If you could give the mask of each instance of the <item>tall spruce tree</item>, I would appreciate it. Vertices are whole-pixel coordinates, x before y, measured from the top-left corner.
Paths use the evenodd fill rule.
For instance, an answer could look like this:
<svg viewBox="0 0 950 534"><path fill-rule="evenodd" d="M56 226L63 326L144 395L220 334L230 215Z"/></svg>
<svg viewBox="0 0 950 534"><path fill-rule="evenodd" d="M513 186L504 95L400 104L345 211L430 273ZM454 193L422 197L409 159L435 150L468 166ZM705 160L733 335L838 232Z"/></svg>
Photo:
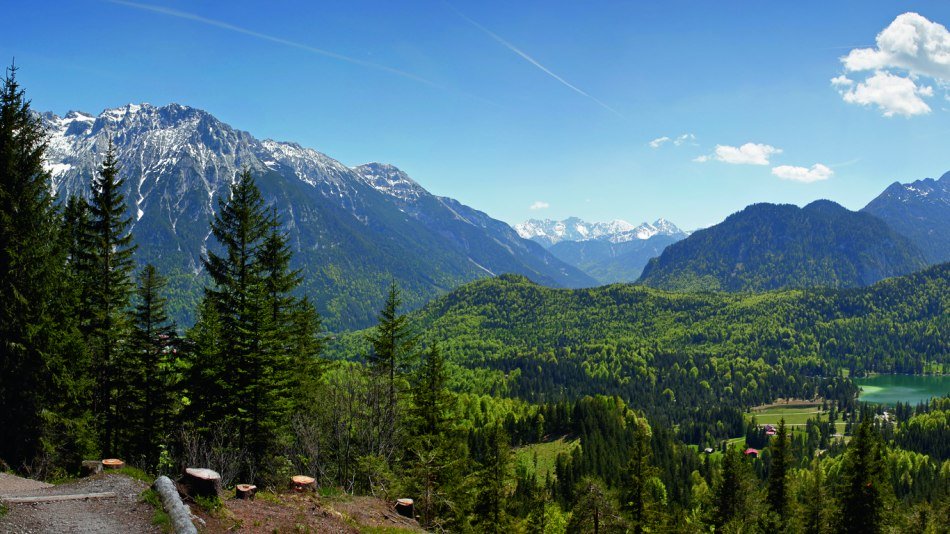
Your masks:
<svg viewBox="0 0 950 534"><path fill-rule="evenodd" d="M856 431L848 445L841 467L838 494L840 513L837 531L848 533L864 533L871 534L883 531L885 515L890 491L886 474L886 465L884 459L885 446L880 436L872 427L871 414L866 410Z"/></svg>
<svg viewBox="0 0 950 534"><path fill-rule="evenodd" d="M166 299L163 293L167 282L152 264L148 264L139 272L136 305L132 313L133 326L127 373L130 379L128 406L136 412L129 433L137 438L133 445L133 457L144 458L144 467L151 469L157 465L161 444L166 443L171 432L174 407L176 401L174 393L173 365L178 345L175 325L169 320L166 310Z"/></svg>
<svg viewBox="0 0 950 534"><path fill-rule="evenodd" d="M434 343L426 350L423 363L418 369L412 387L412 402L409 412L412 423L412 439L409 446L409 466L411 481L409 485L418 496L416 506L420 522L425 528L443 529L449 526L458 526L458 506L461 496L460 486L463 478L463 460L466 455L460 437L451 427L450 422L456 398L447 388L448 377L444 357Z"/></svg>
<svg viewBox="0 0 950 534"><path fill-rule="evenodd" d="M658 476L659 470L651 464L652 450L649 427L645 421L637 420L633 422L635 426L633 443L629 455L629 460L625 469L621 494L622 498L622 508L629 514L631 521L631 530L636 534L641 534L650 523L654 505L651 490L651 478Z"/></svg>
<svg viewBox="0 0 950 534"><path fill-rule="evenodd" d="M411 363L417 342L417 337L410 329L407 315L398 313L402 303L400 292L395 280L390 283L383 309L379 313L377 327L368 334L367 338L371 344L372 350L368 356L368 362L375 371L388 379L388 411L394 414L397 403L397 393L396 378L405 372L406 367Z"/></svg>
<svg viewBox="0 0 950 534"><path fill-rule="evenodd" d="M791 452L787 428L783 417L780 421L776 435L772 439L769 449L770 455L770 467L769 471L767 500L772 511L776 513L780 519L782 526L787 521L788 501L788 471L791 460L790 456Z"/></svg>
<svg viewBox="0 0 950 534"><path fill-rule="evenodd" d="M49 370L59 367L55 361L58 330L55 319L63 259L57 246L59 221L53 205L49 175L44 169L45 133L16 79L16 66L11 66L6 72L0 97L0 408L0 427L4 436L0 441L0 458L16 469L31 462L38 451L43 430L43 411L50 395L58 395Z"/></svg>
<svg viewBox="0 0 950 534"><path fill-rule="evenodd" d="M372 408L374 424L374 447L379 455L390 458L400 446L402 435L401 422L403 418L399 413L399 388L398 379L402 377L416 354L417 337L408 324L408 316L400 313L401 299L398 286L392 280L383 308L379 313L377 326L365 336L371 346L367 359L378 385L382 380L383 394L374 392L368 400Z"/></svg>
<svg viewBox="0 0 950 534"><path fill-rule="evenodd" d="M125 372L120 367L130 331L127 316L133 286L132 273L134 266L133 254L135 250L130 230L131 218L127 213L127 206L122 189L126 180L120 174L114 148L110 140L105 158L91 184L89 245L86 280L89 284L88 290L90 315L87 339L95 366L96 393L94 399L94 412L100 423L100 447L105 455L116 454L120 439L128 439L122 429L129 414L117 406L115 397L118 389L125 389Z"/></svg>
<svg viewBox="0 0 950 534"><path fill-rule="evenodd" d="M237 430L231 446L249 453L241 475L253 479L280 430L287 422L295 393L292 372L300 368L299 357L320 348L315 331L307 335L305 330L319 327L319 318L289 295L300 282L299 273L288 268L291 256L285 235L280 232L276 212L267 209L250 170L245 169L233 186L229 200L221 200L219 212L212 223L212 234L220 246L221 254L210 249L204 263L213 283L206 293L200 321L194 328L195 356L191 365L189 393L193 398L192 414L199 407L208 411L202 418L205 429L225 423ZM213 398L204 392L206 386L219 394Z"/></svg>
<svg viewBox="0 0 950 534"><path fill-rule="evenodd" d="M747 512L747 506L754 490L753 485L751 468L746 462L738 448L729 447L723 456L721 479L716 489L714 501L715 506L713 522L717 528L724 528L729 523L741 518L742 514Z"/></svg>
<svg viewBox="0 0 950 534"><path fill-rule="evenodd" d="M496 423L484 430L487 432L486 449L477 475L476 500L474 508L475 516L474 523L478 532L502 533L508 532L511 521L507 507L509 491L508 484L509 470L511 462L511 453L509 436L501 424Z"/></svg>

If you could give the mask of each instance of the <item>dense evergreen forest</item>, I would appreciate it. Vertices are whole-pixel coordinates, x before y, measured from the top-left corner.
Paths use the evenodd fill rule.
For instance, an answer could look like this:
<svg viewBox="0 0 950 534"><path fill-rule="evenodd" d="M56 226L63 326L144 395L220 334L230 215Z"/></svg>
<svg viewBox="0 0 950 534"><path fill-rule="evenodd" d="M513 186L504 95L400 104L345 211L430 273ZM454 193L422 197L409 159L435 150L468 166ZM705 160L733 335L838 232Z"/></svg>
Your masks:
<svg viewBox="0 0 950 534"><path fill-rule="evenodd" d="M44 135L11 68L0 93L0 409L2 467L43 479L75 473L82 459L117 456L152 473L179 474L185 465L216 468L227 486L244 481L281 488L291 473L312 475L322 487L383 497L413 496L419 523L428 530L462 532L944 532L950 515L950 461L947 450L950 398L886 411L859 405L849 376L870 371L945 371L949 358L947 265L854 291L794 291L758 294L677 294L624 284L574 292L549 290L512 275L469 285L411 315L403 314L399 286L391 284L374 328L328 340L312 301L297 295L301 274L289 267L292 253L275 207L265 203L250 171L242 173L216 211L204 266L209 278L191 329L183 332L168 320L166 281L153 265L134 266L130 219L120 192L124 174L109 151L87 196L54 201L43 165ZM822 398L832 416L793 430L782 422L772 437L743 412L777 397ZM557 453L549 470L537 456L541 446L560 442L574 444ZM762 449L746 455L726 437ZM532 462L515 459L534 450Z"/></svg>

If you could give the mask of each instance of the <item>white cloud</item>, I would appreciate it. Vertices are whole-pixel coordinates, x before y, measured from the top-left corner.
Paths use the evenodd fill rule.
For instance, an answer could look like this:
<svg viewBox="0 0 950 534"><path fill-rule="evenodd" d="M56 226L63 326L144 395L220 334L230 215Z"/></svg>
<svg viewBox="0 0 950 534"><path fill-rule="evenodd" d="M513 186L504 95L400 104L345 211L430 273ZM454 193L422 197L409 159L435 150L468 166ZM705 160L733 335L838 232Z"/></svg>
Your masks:
<svg viewBox="0 0 950 534"><path fill-rule="evenodd" d="M832 85L838 87L849 87L853 85L854 81L848 78L844 75L840 75L831 79Z"/></svg>
<svg viewBox="0 0 950 534"><path fill-rule="evenodd" d="M845 102L863 105L876 105L886 117L901 115L908 117L930 113L932 108L921 97L933 97L933 88L928 86L918 86L912 79L894 75L885 71L878 71L872 76L850 88L840 91Z"/></svg>
<svg viewBox="0 0 950 534"><path fill-rule="evenodd" d="M885 116L903 115L907 117L929 113L931 109L922 98L932 97L934 93L933 87L921 84L921 78L928 78L945 90L950 84L950 33L945 26L931 21L916 13L909 12L899 15L882 31L876 36L876 47L854 49L840 59L847 72L872 72L863 82L857 83L843 75L834 78L830 81L838 90L846 102L864 105L876 104Z"/></svg>
<svg viewBox="0 0 950 534"><path fill-rule="evenodd" d="M810 168L785 165L772 168L772 174L782 179L808 183L825 180L831 177L834 173L830 168L820 163L816 163Z"/></svg>
<svg viewBox="0 0 950 534"><path fill-rule="evenodd" d="M529 208L531 210L536 210L545 209L550 207L549 203L542 201L539 200L530 205Z"/></svg>
<svg viewBox="0 0 950 534"><path fill-rule="evenodd" d="M657 149L665 143L671 141L670 137L666 136L663 136L652 140L649 142L649 146L654 149Z"/></svg>
<svg viewBox="0 0 950 534"><path fill-rule="evenodd" d="M676 138L673 142L675 146L680 146L688 142L695 145L696 136L691 133L684 133Z"/></svg>
<svg viewBox="0 0 950 534"><path fill-rule="evenodd" d="M942 80L950 80L950 32L943 25L931 21L916 13L909 12L897 16L891 24L876 36L876 48L854 49L841 60L848 71L872 71L889 68L901 69L913 75L921 75Z"/></svg>
<svg viewBox="0 0 950 534"><path fill-rule="evenodd" d="M675 138L675 139L668 136L664 136L654 139L647 144L654 149L660 148L664 144L672 142L673 146L681 146L687 143L695 145L696 137L693 133L683 133Z"/></svg>
<svg viewBox="0 0 950 534"><path fill-rule="evenodd" d="M769 165L769 158L773 155L781 153L781 149L765 144L753 143L749 142L739 147L735 147L726 145L716 145L714 154L696 157L693 161L700 162L706 162L714 159L721 162L733 164L744 164L765 165Z"/></svg>

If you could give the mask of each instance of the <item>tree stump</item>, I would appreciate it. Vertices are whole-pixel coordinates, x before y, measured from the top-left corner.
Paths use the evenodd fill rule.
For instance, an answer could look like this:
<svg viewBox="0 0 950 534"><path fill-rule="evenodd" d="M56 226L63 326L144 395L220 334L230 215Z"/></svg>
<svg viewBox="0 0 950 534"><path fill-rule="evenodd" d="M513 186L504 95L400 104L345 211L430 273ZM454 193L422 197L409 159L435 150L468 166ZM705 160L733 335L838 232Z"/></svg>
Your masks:
<svg viewBox="0 0 950 534"><path fill-rule="evenodd" d="M187 468L181 482L190 497L202 496L203 497L216 497L220 495L221 489L221 478L219 473L210 469L204 468Z"/></svg>
<svg viewBox="0 0 950 534"><path fill-rule="evenodd" d="M101 461L103 468L108 469L120 469L125 466L125 462L119 459L105 459Z"/></svg>
<svg viewBox="0 0 950 534"><path fill-rule="evenodd" d="M236 498L241 499L249 500L253 500L255 494L257 489L257 485L245 484L240 484L236 486Z"/></svg>
<svg viewBox="0 0 950 534"><path fill-rule="evenodd" d="M413 499L406 498L402 498L396 500L395 508L396 512L400 515L411 519L414 518L414 503Z"/></svg>
<svg viewBox="0 0 950 534"><path fill-rule="evenodd" d="M97 474L101 472L103 468L102 462L98 460L86 460L81 462L81 476L85 477Z"/></svg>
<svg viewBox="0 0 950 534"><path fill-rule="evenodd" d="M315 491L316 487L315 483L315 479L311 477L302 475L297 475L292 477L292 487L295 491L299 492L308 491Z"/></svg>

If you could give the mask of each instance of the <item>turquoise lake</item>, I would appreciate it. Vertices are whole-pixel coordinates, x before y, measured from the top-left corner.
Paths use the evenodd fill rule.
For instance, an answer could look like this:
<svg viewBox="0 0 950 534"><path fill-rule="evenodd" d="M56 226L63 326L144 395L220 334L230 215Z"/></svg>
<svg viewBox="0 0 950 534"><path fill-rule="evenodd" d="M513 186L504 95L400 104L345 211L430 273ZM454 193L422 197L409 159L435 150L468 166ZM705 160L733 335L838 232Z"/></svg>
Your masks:
<svg viewBox="0 0 950 534"><path fill-rule="evenodd" d="M893 404L899 401L915 405L936 396L942 396L950 393L950 376L881 375L868 378L855 379L855 383L862 389L859 397L860 401L885 404Z"/></svg>

